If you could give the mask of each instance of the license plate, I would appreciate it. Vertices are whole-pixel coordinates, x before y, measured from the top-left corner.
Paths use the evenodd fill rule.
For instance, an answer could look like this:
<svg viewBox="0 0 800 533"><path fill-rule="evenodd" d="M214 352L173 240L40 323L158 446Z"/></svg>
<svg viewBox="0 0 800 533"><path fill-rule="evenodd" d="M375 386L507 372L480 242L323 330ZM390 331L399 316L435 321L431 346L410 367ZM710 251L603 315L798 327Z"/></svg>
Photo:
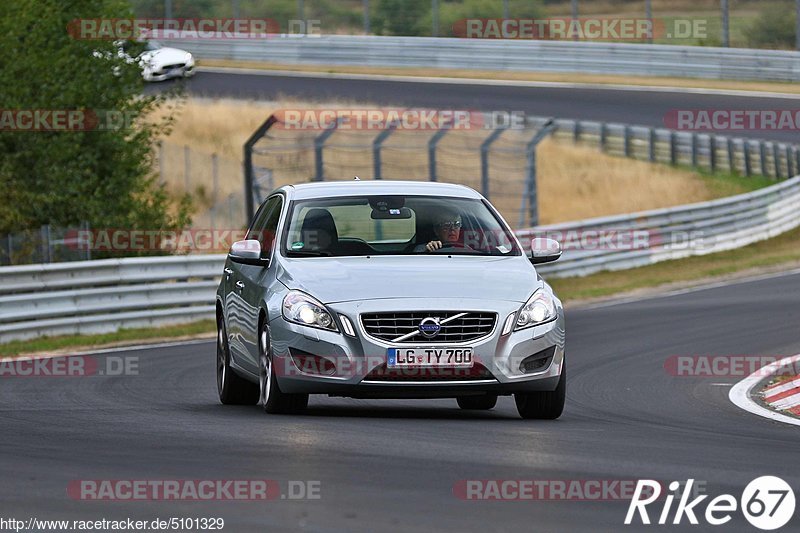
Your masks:
<svg viewBox="0 0 800 533"><path fill-rule="evenodd" d="M472 347L415 347L413 348L389 348L387 355L387 367L391 368L406 367L473 367L473 358Z"/></svg>

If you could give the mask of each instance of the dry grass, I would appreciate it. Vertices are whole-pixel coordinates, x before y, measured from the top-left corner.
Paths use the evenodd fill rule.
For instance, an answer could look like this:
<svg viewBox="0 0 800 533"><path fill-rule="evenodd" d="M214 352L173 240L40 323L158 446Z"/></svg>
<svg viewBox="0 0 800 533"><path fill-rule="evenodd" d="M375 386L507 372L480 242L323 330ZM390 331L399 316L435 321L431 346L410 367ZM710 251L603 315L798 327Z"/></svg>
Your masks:
<svg viewBox="0 0 800 533"><path fill-rule="evenodd" d="M538 177L541 223L550 223L664 207L706 200L745 191L744 186L734 183L721 188L693 171L605 155L590 147L547 139L538 150ZM181 106L172 134L165 140L164 165L166 182L177 192L183 191L187 181L184 172L184 146L190 146L190 172L189 187L198 200L199 214L194 225L210 224L208 208L229 201L216 212L216 223L241 224L242 146L247 138L275 109L289 107L344 107L346 102L326 104L283 101L279 103L191 99ZM490 156L491 198L512 224L516 224L523 183L524 158L517 152L529 134L516 136L510 131L496 143ZM439 166L440 180L458 182L480 189L480 162L477 148L487 133L479 131L471 135L447 134L440 145ZM386 142L383 159L386 179L427 179L427 153L424 148L431 133L397 132ZM368 149L354 150L340 146L353 142L354 133L342 134L326 153L326 167L345 180L356 174L372 177L372 155ZM308 181L313 171L309 153L298 154L292 145L289 153L273 157L269 166L275 169L275 185ZM210 156L213 152L220 154L218 192L213 199ZM376 133L368 131L359 142L372 139Z"/></svg>

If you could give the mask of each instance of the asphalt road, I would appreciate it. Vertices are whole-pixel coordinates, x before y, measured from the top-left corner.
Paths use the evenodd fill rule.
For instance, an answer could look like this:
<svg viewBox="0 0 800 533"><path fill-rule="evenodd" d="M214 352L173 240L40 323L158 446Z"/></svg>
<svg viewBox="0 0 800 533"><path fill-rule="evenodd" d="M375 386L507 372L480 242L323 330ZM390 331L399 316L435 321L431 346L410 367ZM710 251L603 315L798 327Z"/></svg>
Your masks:
<svg viewBox="0 0 800 533"><path fill-rule="evenodd" d="M735 379L673 377L663 369L669 355L800 354L800 275L796 274L592 309L568 310L567 358L570 377L565 415L555 422L519 420L510 398L502 398L495 410L481 414L461 412L453 400L367 401L313 397L305 416L268 416L257 407L221 406L216 397L212 342L115 354L139 357L139 375L122 377L50 378L0 378L0 473L0 517L68 519L202 517L224 517L226 531L570 531L673 530L677 527L622 526L628 503L620 501L590 502L583 501L515 502L464 501L453 496L453 484L466 479L600 480L613 479L704 480L708 494L732 493L737 499L749 481L766 474L780 475L799 492L798 429L743 412L728 402L727 393ZM249 479L320 481L321 499L304 501L234 502L89 502L70 499L65 491L70 479ZM724 530L756 531L739 515ZM798 530L798 514L785 530ZM694 525L693 531L713 529Z"/></svg>
<svg viewBox="0 0 800 533"><path fill-rule="evenodd" d="M496 86L385 80L361 80L239 73L199 72L193 79L148 85L149 92L162 91L183 83L190 95L265 100L275 100L286 97L316 101L338 100L382 105L411 106L442 109L467 109L487 111L522 111L530 115L614 122L648 126L665 127L664 116L672 110L800 110L800 100L791 98L735 96L662 91L585 88ZM797 142L797 131L766 131L734 132L735 137Z"/></svg>

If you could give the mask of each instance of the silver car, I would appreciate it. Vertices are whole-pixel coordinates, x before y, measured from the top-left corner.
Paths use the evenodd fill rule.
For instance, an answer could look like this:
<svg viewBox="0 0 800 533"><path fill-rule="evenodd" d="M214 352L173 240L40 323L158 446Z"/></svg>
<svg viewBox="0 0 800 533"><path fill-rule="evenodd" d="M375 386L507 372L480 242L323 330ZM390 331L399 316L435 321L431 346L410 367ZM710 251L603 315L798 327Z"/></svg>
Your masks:
<svg viewBox="0 0 800 533"><path fill-rule="evenodd" d="M272 193L259 208L245 239L232 246L216 296L217 336L217 386L222 404L261 404L268 413L296 413L306 408L310 394L364 398L455 398L462 409L493 409L499 395L513 395L522 418L556 419L562 414L565 398L565 320L561 302L537 273L533 264L555 261L562 253L557 241L536 239L527 255L505 221L488 201L469 187L439 183L391 181L315 182L281 188Z"/></svg>

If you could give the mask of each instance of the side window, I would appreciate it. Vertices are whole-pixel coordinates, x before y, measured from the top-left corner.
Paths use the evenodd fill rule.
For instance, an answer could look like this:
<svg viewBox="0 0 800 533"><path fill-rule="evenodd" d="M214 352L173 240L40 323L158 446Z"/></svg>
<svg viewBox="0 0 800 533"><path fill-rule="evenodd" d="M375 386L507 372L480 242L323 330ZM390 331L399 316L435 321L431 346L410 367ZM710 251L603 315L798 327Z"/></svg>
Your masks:
<svg viewBox="0 0 800 533"><path fill-rule="evenodd" d="M269 258L276 235L282 207L282 196L276 196L269 199L259 213L253 225L248 232L247 239L256 239L260 241L262 252L262 257Z"/></svg>

